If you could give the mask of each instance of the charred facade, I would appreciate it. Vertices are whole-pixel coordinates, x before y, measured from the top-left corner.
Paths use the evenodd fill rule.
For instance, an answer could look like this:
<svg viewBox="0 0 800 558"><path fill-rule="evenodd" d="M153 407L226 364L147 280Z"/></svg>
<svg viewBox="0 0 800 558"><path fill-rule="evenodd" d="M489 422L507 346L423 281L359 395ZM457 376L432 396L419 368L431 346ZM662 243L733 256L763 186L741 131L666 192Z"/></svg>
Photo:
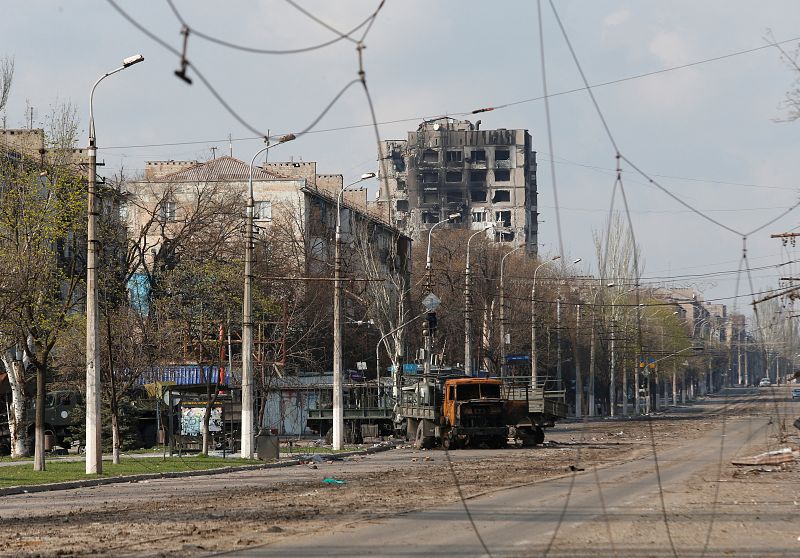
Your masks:
<svg viewBox="0 0 800 558"><path fill-rule="evenodd" d="M537 214L536 155L532 148L531 135L524 129L479 130L480 124L446 118L424 122L404 140L383 140L381 146L384 163L377 202L398 228L416 241L436 223L457 212L462 216L445 227L479 230L494 222L494 239L498 242L505 242L514 247L524 246L529 254L537 254Z"/></svg>

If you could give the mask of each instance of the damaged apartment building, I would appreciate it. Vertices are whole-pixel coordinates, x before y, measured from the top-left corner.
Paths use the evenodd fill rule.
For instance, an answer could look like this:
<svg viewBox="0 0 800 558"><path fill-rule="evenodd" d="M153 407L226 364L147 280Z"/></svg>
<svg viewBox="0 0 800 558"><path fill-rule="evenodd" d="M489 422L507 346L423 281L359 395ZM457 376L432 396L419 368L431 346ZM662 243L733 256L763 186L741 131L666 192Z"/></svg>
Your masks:
<svg viewBox="0 0 800 558"><path fill-rule="evenodd" d="M383 165L377 202L385 215L390 215L395 225L416 241L434 225L457 212L461 217L441 226L471 230L479 230L495 223L493 235L495 241L508 243L514 247L524 246L529 254L537 254L537 210L536 159L530 134L524 129L480 130L480 120L475 123L446 118L422 122L416 131L408 132L407 140L383 140L381 144Z"/></svg>

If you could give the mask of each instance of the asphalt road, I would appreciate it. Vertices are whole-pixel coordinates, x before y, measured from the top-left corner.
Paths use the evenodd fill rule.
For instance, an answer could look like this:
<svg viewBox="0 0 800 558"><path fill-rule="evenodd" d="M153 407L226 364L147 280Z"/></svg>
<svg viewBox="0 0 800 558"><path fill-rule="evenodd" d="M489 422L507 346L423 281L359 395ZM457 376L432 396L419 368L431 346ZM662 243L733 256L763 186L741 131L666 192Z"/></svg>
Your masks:
<svg viewBox="0 0 800 558"><path fill-rule="evenodd" d="M700 437L648 457L602 469L589 468L552 480L501 491L437 508L355 524L338 531L288 539L276 544L230 553L234 556L382 556L405 557L440 556L654 556L800 556L799 532L760 539L735 535L747 522L772 520L776 523L800 514L797 507L784 512L782 506L792 506L793 495L761 511L739 509L737 500L721 500L714 490L734 455L763 450L776 413L787 416L800 410L800 406L783 397L773 398L771 390L733 389L730 396L697 407L698 416L716 418Z"/></svg>

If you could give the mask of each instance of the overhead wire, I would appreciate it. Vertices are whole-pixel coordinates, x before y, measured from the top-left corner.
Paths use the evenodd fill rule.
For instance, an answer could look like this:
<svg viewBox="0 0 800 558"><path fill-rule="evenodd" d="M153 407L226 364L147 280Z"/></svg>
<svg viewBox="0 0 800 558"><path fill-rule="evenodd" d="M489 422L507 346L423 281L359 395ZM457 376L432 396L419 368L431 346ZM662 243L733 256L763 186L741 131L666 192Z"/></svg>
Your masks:
<svg viewBox="0 0 800 558"><path fill-rule="evenodd" d="M330 46L343 40L355 41L351 36L366 25L371 25L383 5L382 1L378 9L356 26L346 33L342 33L290 0L285 0L293 7L316 22L337 34L336 38L318 44L291 49L270 49L246 46L215 37L191 27L180 13L172 0L166 0L173 13L180 23L189 30L191 34L215 44L232 49L255 54L276 55L290 55L310 52Z"/></svg>

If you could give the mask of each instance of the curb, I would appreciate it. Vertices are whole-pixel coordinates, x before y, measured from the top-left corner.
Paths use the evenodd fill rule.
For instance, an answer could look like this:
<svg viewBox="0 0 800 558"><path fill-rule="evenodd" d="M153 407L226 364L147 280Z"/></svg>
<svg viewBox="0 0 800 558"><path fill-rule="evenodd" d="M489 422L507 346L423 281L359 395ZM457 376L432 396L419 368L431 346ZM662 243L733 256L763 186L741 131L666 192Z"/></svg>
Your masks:
<svg viewBox="0 0 800 558"><path fill-rule="evenodd" d="M201 470L138 474L139 475L125 475L113 477L81 480L34 485L0 488L0 497L5 496L82 488L113 484L137 482L149 480L218 475L246 471L289 467L302 464L297 458L291 460L272 463L236 466ZM394 449L394 445L382 445L370 447L364 450L358 450L334 454L337 458L348 457L356 455L368 455Z"/></svg>

